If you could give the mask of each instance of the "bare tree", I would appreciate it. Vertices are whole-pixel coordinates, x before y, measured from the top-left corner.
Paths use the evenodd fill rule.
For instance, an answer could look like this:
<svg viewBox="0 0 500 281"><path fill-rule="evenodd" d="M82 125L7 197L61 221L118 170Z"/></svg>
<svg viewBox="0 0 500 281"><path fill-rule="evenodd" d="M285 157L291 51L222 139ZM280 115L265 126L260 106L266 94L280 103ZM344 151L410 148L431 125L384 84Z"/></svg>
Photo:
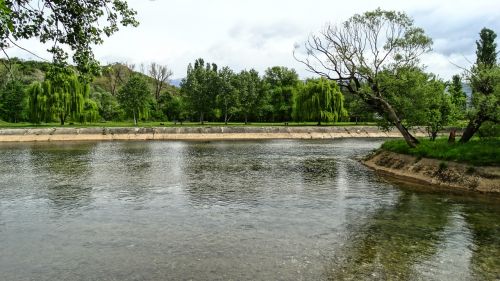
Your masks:
<svg viewBox="0 0 500 281"><path fill-rule="evenodd" d="M399 130L410 147L417 146L418 141L402 123L401 119L385 95L383 86L380 82L379 75L383 72L395 73L399 69L403 67L419 67L419 57L431 49L432 41L421 28L414 27L412 19L403 13L378 9L371 12L367 12L361 15L357 14L341 24L335 25L327 25L325 29L317 35L313 34L304 45L306 53L300 58L297 54L298 46L294 52L294 57L305 65L309 71L335 81L351 93L358 96L376 112Z"/></svg>
<svg viewBox="0 0 500 281"><path fill-rule="evenodd" d="M115 96L120 86L124 85L128 80L132 73L135 66L132 64L124 63L120 63L116 62L107 66L103 68L103 76L106 76L108 90Z"/></svg>
<svg viewBox="0 0 500 281"><path fill-rule="evenodd" d="M154 94L157 101L159 100L161 91L165 88L168 83L170 78L173 74L173 73L168 67L164 65L160 65L155 63L151 63L149 67L149 74L154 80Z"/></svg>

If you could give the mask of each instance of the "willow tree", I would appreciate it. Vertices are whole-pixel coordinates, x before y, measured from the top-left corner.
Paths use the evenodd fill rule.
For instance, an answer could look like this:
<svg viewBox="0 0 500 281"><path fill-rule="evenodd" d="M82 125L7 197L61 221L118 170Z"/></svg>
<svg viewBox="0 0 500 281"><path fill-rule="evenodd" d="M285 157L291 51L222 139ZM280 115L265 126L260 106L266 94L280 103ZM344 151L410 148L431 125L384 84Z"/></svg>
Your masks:
<svg viewBox="0 0 500 281"><path fill-rule="evenodd" d="M343 106L344 98L337 83L328 80L324 78L312 79L308 80L303 88L297 94L295 102L294 114L298 120L305 120L307 121L312 120L317 121L318 127L323 120L327 122L331 121L335 122L339 120L339 118L346 115L346 111Z"/></svg>
<svg viewBox="0 0 500 281"><path fill-rule="evenodd" d="M43 83L37 82L33 82L35 83L31 84L27 91L28 93L28 98L29 118L32 123L38 124L42 122L42 121L47 122L51 120L50 111L50 107L48 103L48 91L44 87Z"/></svg>
<svg viewBox="0 0 500 281"><path fill-rule="evenodd" d="M69 76L58 76L53 79L48 79L41 83L36 81L29 87L28 92L30 118L33 123L49 122L57 118L62 126L66 121L70 117L74 120L80 120L80 116L83 112L85 103L89 101L89 93L90 89L88 84L82 84L74 74Z"/></svg>
<svg viewBox="0 0 500 281"><path fill-rule="evenodd" d="M336 81L342 87L352 94L358 96L373 110L399 130L409 146L414 147L419 143L404 124L394 107L388 100L383 86L378 79L381 72L395 72L402 67L419 67L419 57L431 49L432 41L421 28L415 27L412 19L402 12L377 10L360 14L356 14L343 23L336 25L328 25L321 33L312 35L304 45L305 51L303 57L298 56L296 50L295 55L297 60L305 64L308 70L328 79Z"/></svg>

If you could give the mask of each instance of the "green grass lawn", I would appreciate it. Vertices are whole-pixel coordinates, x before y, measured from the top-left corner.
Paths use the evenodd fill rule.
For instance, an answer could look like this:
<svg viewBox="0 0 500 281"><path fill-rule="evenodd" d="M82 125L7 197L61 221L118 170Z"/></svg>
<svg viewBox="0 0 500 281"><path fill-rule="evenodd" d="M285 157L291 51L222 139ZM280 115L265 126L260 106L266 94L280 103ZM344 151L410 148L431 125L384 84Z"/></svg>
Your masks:
<svg viewBox="0 0 500 281"><path fill-rule="evenodd" d="M72 124L68 123L62 126L58 123L44 123L37 125L28 122L12 123L5 122L0 120L0 128L35 128L58 127L75 127L79 128L84 127L134 127L133 121L114 122L116 121L89 123L84 124L76 123ZM183 124L171 122L164 122L157 121L153 122L139 122L137 127L195 127L202 125L198 122L183 122ZM226 125L222 122L205 122L204 126L286 126L284 122L274 123L264 123L256 122L245 125L244 123L232 122ZM375 126L375 123L367 122L358 122L357 124L353 122L338 122L334 123L322 123L322 126L357 126L355 125L364 126ZM289 122L287 126L316 126L317 122L305 122L301 123L293 122Z"/></svg>
<svg viewBox="0 0 500 281"><path fill-rule="evenodd" d="M442 138L435 141L434 142L426 139L420 139L421 143L415 148L411 148L406 144L404 140L391 140L384 143L381 148L398 153L407 154L419 157L433 158L436 159L466 163L477 166L500 166L500 138L494 138L482 140L478 139L473 139L467 143L463 144L460 143L448 144L447 139Z"/></svg>

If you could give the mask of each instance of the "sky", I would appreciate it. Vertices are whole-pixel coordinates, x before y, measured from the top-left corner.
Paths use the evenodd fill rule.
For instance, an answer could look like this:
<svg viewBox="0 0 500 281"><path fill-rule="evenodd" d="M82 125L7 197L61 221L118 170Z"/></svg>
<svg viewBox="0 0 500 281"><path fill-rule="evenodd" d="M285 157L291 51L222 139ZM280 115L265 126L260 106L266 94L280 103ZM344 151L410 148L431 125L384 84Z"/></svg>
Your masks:
<svg viewBox="0 0 500 281"><path fill-rule="evenodd" d="M128 0L129 5L138 12L139 27L135 28L129 27L123 28L94 49L96 57L102 64L121 62L138 65L154 62L166 65L174 72L173 79L185 77L187 65L202 57L208 62L213 62L220 66L228 66L237 71L254 68L262 74L266 68L277 65L294 68L302 78L313 76L303 66L293 58L294 45L303 43L311 33L317 33L328 23L335 24L340 23L355 14L380 8L390 10L404 11L414 19L415 25L424 29L434 42L433 51L422 58L422 63L426 66L426 70L432 72L445 80L463 71L456 65L468 68L475 59L475 42L481 29L487 27L500 34L500 1L494 0L417 0L382 1L358 0L343 1L323 0L308 1L298 0ZM19 42L22 46L31 50L39 56L50 59L50 55L45 51L46 47L33 40ZM20 49L8 49L9 55L29 59L34 57Z"/></svg>

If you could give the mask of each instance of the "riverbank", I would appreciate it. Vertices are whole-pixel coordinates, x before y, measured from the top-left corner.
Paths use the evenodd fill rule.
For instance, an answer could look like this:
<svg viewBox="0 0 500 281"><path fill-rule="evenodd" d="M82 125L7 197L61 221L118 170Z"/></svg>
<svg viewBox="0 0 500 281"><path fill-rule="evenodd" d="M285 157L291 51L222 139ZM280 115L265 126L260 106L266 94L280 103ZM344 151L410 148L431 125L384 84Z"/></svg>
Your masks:
<svg viewBox="0 0 500 281"><path fill-rule="evenodd" d="M24 142L47 141L102 141L125 140L191 140L195 141L216 140L246 140L269 139L325 139L348 138L392 138L401 136L398 130L384 131L375 126L356 126L324 127L313 126L295 127L233 127L215 126L217 127L163 127L141 128L128 127L100 128L93 127L87 128L30 128L0 129L0 142ZM426 131L418 128L411 132L418 137L426 137Z"/></svg>
<svg viewBox="0 0 500 281"><path fill-rule="evenodd" d="M485 193L490 193L500 195L500 167L496 166L480 167L450 161L446 161L412 156L380 149L366 158L363 163L377 172L398 179L419 184L437 186L445 189L461 191L469 191Z"/></svg>

